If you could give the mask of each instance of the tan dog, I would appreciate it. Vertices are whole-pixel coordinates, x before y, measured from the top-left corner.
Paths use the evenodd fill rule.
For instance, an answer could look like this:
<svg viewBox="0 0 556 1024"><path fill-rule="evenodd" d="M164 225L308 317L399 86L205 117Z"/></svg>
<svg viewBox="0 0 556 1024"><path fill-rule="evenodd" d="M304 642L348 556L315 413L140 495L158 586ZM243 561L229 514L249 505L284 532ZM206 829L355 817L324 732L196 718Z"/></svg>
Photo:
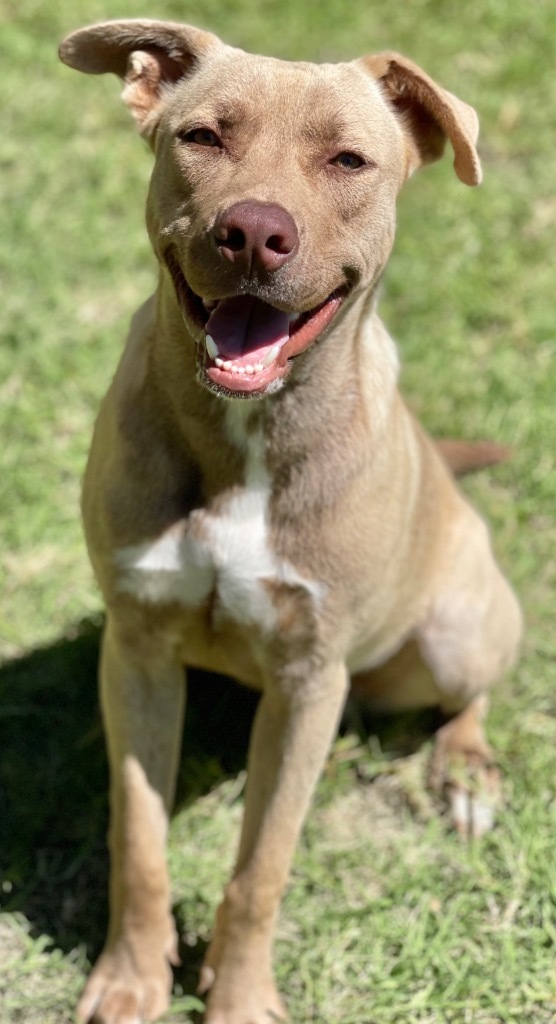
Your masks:
<svg viewBox="0 0 556 1024"><path fill-rule="evenodd" d="M375 312L376 290L393 242L397 193L414 169L441 156L447 136L454 150L456 174L469 186L480 182L476 114L404 58L388 52L341 65L290 64L229 48L212 35L183 25L131 20L76 31L61 46L62 60L85 73L114 72L125 79L124 99L156 155L147 211L148 230L160 267L158 290L135 315L127 347L99 416L86 477L83 506L90 555L108 607L100 680L111 766L111 921L107 944L81 999L79 1015L108 1024L133 1024L158 1017L168 1004L176 944L164 850L182 727L185 664L228 674L263 691L251 743L245 815L236 868L219 910L199 989L209 991L206 1024L268 1024L285 1016L273 979L271 953L274 924L300 827L336 729L351 677L383 706L438 705L453 717L438 735L434 765L436 782L448 785L457 827L478 834L491 823L484 803L450 777L453 761L466 763L477 787L493 788L494 774L482 728L488 687L514 660L521 630L519 606L493 560L486 527L459 493L441 457L405 408L397 390L397 350Z"/></svg>

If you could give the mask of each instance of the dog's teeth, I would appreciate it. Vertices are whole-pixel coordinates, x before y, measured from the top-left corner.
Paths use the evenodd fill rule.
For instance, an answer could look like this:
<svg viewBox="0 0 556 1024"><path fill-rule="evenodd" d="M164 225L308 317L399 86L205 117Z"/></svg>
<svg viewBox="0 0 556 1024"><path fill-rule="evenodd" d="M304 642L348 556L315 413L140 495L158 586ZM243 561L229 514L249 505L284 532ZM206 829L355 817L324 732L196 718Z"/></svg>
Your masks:
<svg viewBox="0 0 556 1024"><path fill-rule="evenodd" d="M237 365L233 364L231 366L231 372L235 374L236 374L240 373L240 369Z"/></svg>
<svg viewBox="0 0 556 1024"><path fill-rule="evenodd" d="M244 368L244 370L247 374L251 374L255 373L254 366L250 364L246 364Z"/></svg>
<svg viewBox="0 0 556 1024"><path fill-rule="evenodd" d="M256 363L254 367L255 372L258 373L262 372L263 368L264 368L262 363Z"/></svg>
<svg viewBox="0 0 556 1024"><path fill-rule="evenodd" d="M289 316L289 320L290 324L295 323L299 320L302 315L302 313L291 313L287 316Z"/></svg>
<svg viewBox="0 0 556 1024"><path fill-rule="evenodd" d="M224 368L224 360L218 357L217 356L214 360L216 366L220 368Z"/></svg>
<svg viewBox="0 0 556 1024"><path fill-rule="evenodd" d="M262 366L266 367L270 366L272 362L276 359L279 353L280 349L280 345L276 345L271 348L262 361Z"/></svg>
<svg viewBox="0 0 556 1024"><path fill-rule="evenodd" d="M214 360L219 354L219 350L216 344L211 336L207 334L205 339L206 347L209 357Z"/></svg>
<svg viewBox="0 0 556 1024"><path fill-rule="evenodd" d="M227 371L229 371L233 369L233 365L231 360L225 360L223 363L223 369Z"/></svg>

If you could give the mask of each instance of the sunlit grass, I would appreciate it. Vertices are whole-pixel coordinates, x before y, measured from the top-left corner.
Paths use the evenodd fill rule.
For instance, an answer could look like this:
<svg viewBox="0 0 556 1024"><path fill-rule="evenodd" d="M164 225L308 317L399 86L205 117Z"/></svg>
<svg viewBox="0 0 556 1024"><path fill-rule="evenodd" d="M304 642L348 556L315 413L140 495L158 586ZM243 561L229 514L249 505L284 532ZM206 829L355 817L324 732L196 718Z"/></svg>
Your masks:
<svg viewBox="0 0 556 1024"><path fill-rule="evenodd" d="M398 240L383 290L382 311L402 350L404 386L412 405L433 433L497 439L514 447L510 463L466 482L466 489L492 524L495 546L524 603L528 625L522 664L494 699L489 734L504 770L506 799L498 829L475 851L460 845L437 818L420 784L426 751L393 763L374 740L368 750L342 740L326 772L298 852L277 941L277 972L295 1021L352 1024L552 1024L556 1019L554 960L556 876L554 864L555 804L554 586L556 577L554 359L554 133L549 114L556 100L551 54L556 36L556 9L550 0L456 4L453 0L417 0L398 7L371 2L349 7L337 0L208 0L152 6L121 0L116 11L99 0L0 2L3 103L0 258L3 310L0 356L0 536L0 651L6 662L0 673L0 900L8 912L0 918L0 1024L66 1024L104 924L106 784L102 738L93 692L98 629L76 625L101 607L84 552L78 511L80 481L97 404L114 370L131 312L154 285L154 268L142 220L150 158L119 101L116 80L79 77L55 61L60 36L81 24L115 16L160 16L199 23L243 47L298 59L342 59L385 47L405 52L481 113L485 185L467 191L451 172L451 156L414 179L401 199ZM170 1020L192 1021L195 972L234 850L241 810L241 766L249 715L248 699L221 689L222 721L209 723L202 683L192 698L182 775L185 800L171 825L170 865L185 955ZM221 766L220 747L231 715L238 719L234 751Z"/></svg>

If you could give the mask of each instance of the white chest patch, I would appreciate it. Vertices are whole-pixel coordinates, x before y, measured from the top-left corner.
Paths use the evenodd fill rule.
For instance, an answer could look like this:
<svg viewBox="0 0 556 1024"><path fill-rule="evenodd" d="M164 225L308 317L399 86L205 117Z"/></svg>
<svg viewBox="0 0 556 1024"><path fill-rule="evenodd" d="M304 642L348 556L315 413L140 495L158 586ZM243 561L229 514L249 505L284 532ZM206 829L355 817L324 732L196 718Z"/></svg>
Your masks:
<svg viewBox="0 0 556 1024"><path fill-rule="evenodd" d="M305 579L286 561L277 557L269 545L268 528L268 505L271 483L264 457L264 438L262 433L247 435L244 426L244 411L233 403L227 417L229 436L246 454L245 484L230 500L218 515L207 512L192 513L201 517L202 526L197 536L181 524L174 525L156 540L125 548L117 552L115 560L120 571L118 588L132 594L140 600L153 603L177 602L188 608L198 608L215 590L221 610L236 621L256 623L267 631L275 626L275 612L264 579L304 587L317 603L323 596L324 588L321 584Z"/></svg>

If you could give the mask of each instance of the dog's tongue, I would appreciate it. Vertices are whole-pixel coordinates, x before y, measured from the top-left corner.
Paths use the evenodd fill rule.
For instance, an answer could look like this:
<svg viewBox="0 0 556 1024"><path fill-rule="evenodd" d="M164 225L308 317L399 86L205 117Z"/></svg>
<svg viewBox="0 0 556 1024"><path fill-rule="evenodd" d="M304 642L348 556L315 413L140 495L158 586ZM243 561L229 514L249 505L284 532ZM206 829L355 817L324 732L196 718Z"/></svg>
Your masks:
<svg viewBox="0 0 556 1024"><path fill-rule="evenodd" d="M283 344L289 337L289 318L288 314L252 296L238 296L220 300L210 316L206 325L206 333L211 336L218 348L222 358L233 360L236 364L261 362L273 346Z"/></svg>

